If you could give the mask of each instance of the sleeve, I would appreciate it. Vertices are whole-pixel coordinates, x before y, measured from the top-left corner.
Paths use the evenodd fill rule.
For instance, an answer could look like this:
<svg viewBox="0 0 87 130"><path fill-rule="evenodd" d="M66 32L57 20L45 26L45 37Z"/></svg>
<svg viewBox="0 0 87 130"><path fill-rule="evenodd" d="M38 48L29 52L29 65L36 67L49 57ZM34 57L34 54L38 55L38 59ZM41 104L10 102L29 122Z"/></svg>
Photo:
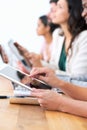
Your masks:
<svg viewBox="0 0 87 130"><path fill-rule="evenodd" d="M75 50L75 51L72 62L72 66L70 66L71 68L71 73L76 75L77 74L82 74L80 75L84 74L87 74L87 31L85 31L80 35L79 36L77 41L76 41L78 45L77 50Z"/></svg>

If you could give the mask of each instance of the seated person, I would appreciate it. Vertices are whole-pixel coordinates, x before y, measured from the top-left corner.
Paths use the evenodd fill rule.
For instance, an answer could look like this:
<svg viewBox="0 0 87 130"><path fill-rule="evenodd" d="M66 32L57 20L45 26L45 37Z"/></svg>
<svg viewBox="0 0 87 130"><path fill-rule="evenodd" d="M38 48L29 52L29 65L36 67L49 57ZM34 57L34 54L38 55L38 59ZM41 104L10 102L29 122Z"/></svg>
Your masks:
<svg viewBox="0 0 87 130"><path fill-rule="evenodd" d="M60 32L58 32L56 36L58 38L56 38L57 40L55 41L55 45L53 57L51 62L57 71L55 72L58 74L62 73L58 70L63 70L61 71L66 73L64 74L76 75L76 74L78 75L87 73L87 59L85 59L83 58L87 52L85 49L86 47L87 49L87 26L84 20L81 15L82 15L82 10L81 8L83 7L80 8L80 5L77 7L81 9L80 10L80 13L77 8L77 12L77 18L73 16L76 16L75 12L76 8L74 11L72 8L73 15L72 15L70 10L69 8L70 13L70 17L68 17L67 21L68 20L69 20L68 24L68 28L63 28L63 25L65 21L64 22L64 17L62 19L62 16L68 16L68 15L63 12L63 11L58 9L60 4L59 3L58 7L55 8L59 10L58 11L54 11L56 12L54 13L55 17L52 20L53 23L59 24L64 34L63 35L59 35ZM78 34L74 35L75 33L72 34L71 30L73 29L77 30L80 29L82 30L80 30L76 32ZM83 21L84 25L84 27L79 23L82 21ZM60 11L60 10L62 13L60 17L60 13L57 12ZM72 23L74 25L71 25L71 21ZM71 18L72 17L72 21L70 20ZM68 32L66 35L67 30ZM84 43L80 42L83 41ZM77 20L74 19L76 18ZM79 20L80 18L80 22ZM83 27L84 29L82 29ZM58 64L58 66L56 65ZM80 3L81 5L81 2ZM78 17L79 16L81 17ZM69 28L71 29L68 29ZM76 29L77 28L79 29ZM55 58L56 57L58 58ZM57 66L57 69L56 67Z"/></svg>
<svg viewBox="0 0 87 130"><path fill-rule="evenodd" d="M57 42L54 43L52 52L53 51L51 59L49 63L49 67L54 67L54 70L55 68L57 74L60 74L62 72L67 75L67 74L72 75L77 75L86 74L87 72L87 60L86 56L87 52L86 50L87 46L87 26L84 19L81 15L82 15L82 3L80 2L78 7L74 9L77 11L75 12L72 8L73 14L72 16L70 9L69 15L67 12L65 14L64 10L61 14L63 15L58 14L59 8L60 3L57 8L58 8L57 14L55 10L55 17L53 17L53 21L55 24L59 24L60 26L57 38L58 39ZM33 61L39 61L34 59ZM72 17L72 21L70 20ZM66 25L66 27L64 26L62 25ZM41 64L37 65L40 66L40 65ZM70 18L69 16L70 14ZM58 2L59 4L59 1ZM66 17L63 17L64 16ZM71 25L72 24L74 25ZM60 32L61 31L63 32Z"/></svg>
<svg viewBox="0 0 87 130"><path fill-rule="evenodd" d="M81 35L80 33L78 36L78 38L76 38L75 43L74 42L73 40L73 48L70 50L73 50L73 52L71 56L70 54L68 57L69 60L66 62L70 65L68 66L67 67L67 68L70 72L71 73L75 75L75 74L79 75L77 74L86 74L87 72L86 73L87 68L87 64L86 63L87 59L82 56L87 53L86 49L87 47L87 43L86 45L87 41L87 31L85 31L84 29L86 29L87 27L85 23L84 19L82 19L81 14L80 12L80 16L84 24L84 26L80 28L82 28L83 28L84 31L83 31ZM54 64L56 60L56 64L58 63L56 59L57 55L58 52L60 54L58 51L57 49L56 52L54 57L55 59L54 60ZM61 49L63 44L63 41L61 45L60 43ZM62 36L60 36L58 37L62 39ZM76 12L78 13L77 7L76 9L77 11ZM79 28L80 24L79 26L76 27ZM57 48L56 46L55 48L56 50ZM82 42L82 43L79 42L83 41ZM59 45L57 44L56 44L57 46ZM77 45L75 46L74 44L75 44ZM81 32L82 29L81 30L80 30ZM84 33L84 37L83 35ZM79 46L79 50L78 48ZM70 60L69 58L70 56ZM60 59L62 59L61 57ZM85 61L85 65L84 63ZM71 62L71 66L70 64ZM75 52L74 50L75 49Z"/></svg>
<svg viewBox="0 0 87 130"><path fill-rule="evenodd" d="M48 110L56 110L73 114L85 117L87 117L87 88L85 88L79 87L69 83L63 81L58 79L53 71L50 70L46 68L34 68L31 72L31 77L35 77L47 83L48 84L53 86L54 87L59 88L68 96L62 95L61 95L51 90L41 90L33 89L32 94L30 95L37 97L38 100L41 106L42 107ZM77 10L76 12L80 11L82 5L80 0L72 0L72 5L69 0L68 1L64 0L65 1L59 0L58 4L57 5L55 19L57 16L57 15L61 14L62 8L63 10L65 6L67 10L67 11L64 10L64 12L68 12L69 14L69 9L73 11L74 8L74 11ZM73 62L77 60L75 59L78 59L77 61L79 61L79 59L76 57L79 56L81 60L82 57L84 56L80 57L79 53L77 52L73 60ZM78 41L78 40L76 37L76 41ZM86 28L87 26L83 26ZM44 72L44 76L42 75ZM87 64L86 66L83 67L87 67ZM82 40L85 41L85 39ZM81 47L79 46L78 46L79 48ZM87 73L86 71L85 75ZM67 8L68 5L68 10ZM80 7L79 9L77 8ZM79 23L78 21L77 24ZM85 51L84 49L83 52ZM71 56L72 57L73 53ZM77 69L76 72L77 74ZM64 14L63 16L65 16ZM78 43L80 42L76 42ZM59 12L61 13L58 13ZM81 14L80 15L81 17ZM87 41L86 42L87 44ZM74 50L73 51L74 53Z"/></svg>
<svg viewBox="0 0 87 130"><path fill-rule="evenodd" d="M28 63L32 66L37 66L41 65L40 60L44 60L44 61L48 62L50 61L53 48L52 39L52 34L55 29L57 26L58 25L53 24L50 20L46 15L44 15L40 17L39 16L37 29L37 33L39 36L43 36L44 37L44 41L42 46L40 55L33 53L28 52L27 50L17 43L14 43L14 44L17 48L22 56L24 56L24 57Z"/></svg>
<svg viewBox="0 0 87 130"><path fill-rule="evenodd" d="M62 44L61 46L59 39L61 39L63 39L61 37L59 38L58 33L59 35L59 29L57 29L54 31L53 40L53 41L55 45L54 52L53 56L51 60L51 65L52 63L54 67L57 71L58 69L58 71L55 72L58 74L59 74L64 71L59 72L60 67L59 69L59 64L58 67L57 64L59 63L59 59L61 59L60 56ZM67 66L67 62L66 64L66 68L68 69L66 71L69 71L68 73L74 74L74 70L75 72L77 72L77 74L83 73L83 74L85 73L81 72L78 71L81 70L83 71L83 69L79 68L78 67L76 64L75 66L77 66L77 70L76 71L74 69L74 65L72 65L71 64L72 68L71 66L70 68L70 63L72 61L72 57L70 57L69 66L68 66ZM52 16L51 14L50 16L52 20L52 22L54 22L55 12L56 2L58 1L54 0L50 0L50 4L52 12ZM82 14L83 18L84 16L86 20L87 16L86 18L87 15L87 5L86 7L87 3L87 0L81 0L83 1L83 5L84 9ZM79 54L75 55L80 57L79 55L80 53L80 51L76 52ZM86 68L86 66L84 67L84 61L82 61L83 63L83 67L81 68L85 67L83 68ZM84 52L87 50L83 49ZM85 28L87 29L87 24ZM54 57L57 57L58 55L58 59ZM77 59L77 56L76 59L78 60L80 59ZM59 44L59 45L56 44L60 43ZM85 41L84 38L83 40ZM71 50L73 51L72 48ZM56 69L56 65L57 67ZM69 50L70 52L70 49ZM68 67L69 67L69 68L67 68Z"/></svg>

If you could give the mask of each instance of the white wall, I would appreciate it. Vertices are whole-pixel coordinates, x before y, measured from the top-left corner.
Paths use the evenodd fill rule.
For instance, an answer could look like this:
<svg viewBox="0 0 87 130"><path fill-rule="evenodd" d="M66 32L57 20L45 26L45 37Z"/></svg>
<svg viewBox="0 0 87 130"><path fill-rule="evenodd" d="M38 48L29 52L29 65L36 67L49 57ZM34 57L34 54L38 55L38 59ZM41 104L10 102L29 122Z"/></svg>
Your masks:
<svg viewBox="0 0 87 130"><path fill-rule="evenodd" d="M36 29L37 21L38 17L42 15L47 13L49 10L49 0L0 0L0 44L2 44L6 45L7 43L10 39L13 39L17 41L21 44L27 48L32 51L38 52L40 48L41 38L36 35Z"/></svg>

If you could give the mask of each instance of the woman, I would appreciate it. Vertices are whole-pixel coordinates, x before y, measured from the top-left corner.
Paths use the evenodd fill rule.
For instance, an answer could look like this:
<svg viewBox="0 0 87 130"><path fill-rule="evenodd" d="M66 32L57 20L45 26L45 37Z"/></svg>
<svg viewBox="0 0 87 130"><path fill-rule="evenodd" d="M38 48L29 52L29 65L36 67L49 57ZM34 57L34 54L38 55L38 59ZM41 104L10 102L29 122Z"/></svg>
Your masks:
<svg viewBox="0 0 87 130"><path fill-rule="evenodd" d="M63 53L65 56L63 59L63 61L60 61L60 69L62 63L62 70L65 70L65 62L66 62L69 64L70 64L72 72L76 73L77 75L77 70L79 74L86 73L87 73L87 61L86 57L87 51L85 48L87 43L87 31L84 31L87 27L84 20L81 15L82 13L82 4L81 0L59 0L57 4L57 6L55 14L55 21L56 23L60 23L60 25L63 31L65 37L63 38L61 35L61 39L62 43L65 43L60 47L65 49L65 52L63 49ZM73 114L81 116L87 117L87 88L82 88L65 82L58 79L54 73L54 72L49 70L46 68L36 68L31 71L31 77L36 77L50 85L54 87L62 89L62 91L68 96L61 95L51 90L41 90L33 89L31 95L37 97L39 102L41 106L49 110L56 110ZM67 53L69 59L67 59L70 61L66 61L66 57L65 53L66 55ZM70 56L69 55L69 49L72 49L72 52ZM80 64L77 63L84 61L85 59L85 61L84 65L80 63ZM44 75L44 76L42 75L43 73ZM82 59L83 57L83 61Z"/></svg>
<svg viewBox="0 0 87 130"><path fill-rule="evenodd" d="M57 74L58 72L59 74L59 70L60 70L67 73L72 75L75 74L83 74L87 73L87 57L86 59L87 51L87 27L86 23L84 19L81 15L83 10L82 6L82 2L75 1L75 6L72 1L69 1L68 9L65 4L64 1L58 1L58 4L56 8L55 14L52 20L53 23L58 24L60 25L60 29L58 31L57 38L57 42L55 42L54 53L51 59L51 60L50 64L54 66L55 66L56 70L58 70ZM58 58L53 58L56 57ZM57 65L57 69L56 67Z"/></svg>
<svg viewBox="0 0 87 130"><path fill-rule="evenodd" d="M53 47L52 40L52 34L55 29L57 26L58 25L53 24L50 20L46 15L44 15L40 17L39 16L37 28L37 33L39 36L43 36L44 37L44 41L42 46L41 53L39 54L29 52L29 51L20 45L16 42L14 44L17 48L20 53L25 59L27 63L30 67L38 66L42 66L42 64L50 63L49 62L50 60ZM30 73L28 72L27 72L23 66L19 61L18 64L18 68L25 72L26 73ZM28 82L27 77L24 77L22 81L24 82L22 83L26 83Z"/></svg>
<svg viewBox="0 0 87 130"><path fill-rule="evenodd" d="M46 15L44 15L40 17L39 16L37 28L37 33L39 36L43 36L44 37L44 41L42 46L41 53L39 55L35 53L31 53L29 52L24 48L17 43L14 43L14 44L17 48L21 55L25 57L24 58L28 61L27 62L33 66L42 66L41 60L43 60L44 63L42 64L44 64L50 61L52 51L53 47L52 40L52 34L55 29L56 27L57 29L57 25L53 24L50 20Z"/></svg>
<svg viewBox="0 0 87 130"><path fill-rule="evenodd" d="M42 59L46 61L47 62L51 61L50 60L51 55L52 51L52 34L55 29L56 25L55 25L52 23L51 22L49 18L45 15L40 17L39 17L37 29L37 33L39 36L43 36L44 38L44 42L42 46L41 53L41 55Z"/></svg>
<svg viewBox="0 0 87 130"><path fill-rule="evenodd" d="M52 39L52 34L55 29L56 27L57 29L57 25L53 24L49 18L45 15L44 15L40 17L39 16L37 28L37 33L39 36L43 36L44 38L44 40L41 50L39 59L37 56L39 56L34 53L30 53L29 56L29 58L33 66L42 66L40 59L41 60L42 60L49 63L51 57L53 46L52 42L53 38Z"/></svg>

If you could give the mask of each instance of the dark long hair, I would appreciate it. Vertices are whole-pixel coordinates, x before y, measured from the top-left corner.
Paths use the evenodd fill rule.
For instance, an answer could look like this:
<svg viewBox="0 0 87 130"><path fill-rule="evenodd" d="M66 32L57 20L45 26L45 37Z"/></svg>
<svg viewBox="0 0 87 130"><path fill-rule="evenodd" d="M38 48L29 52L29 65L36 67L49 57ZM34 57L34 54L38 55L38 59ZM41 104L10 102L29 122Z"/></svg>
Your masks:
<svg viewBox="0 0 87 130"><path fill-rule="evenodd" d="M54 33L53 32L57 27L58 29L58 25L52 23L50 19L45 15L41 16L39 18L44 25L45 26L49 26L50 28L50 33Z"/></svg>
<svg viewBox="0 0 87 130"><path fill-rule="evenodd" d="M72 34L72 40L71 43L77 35L81 32L87 29L86 21L85 20L82 16L83 8L82 4L82 0L66 0L68 4L69 14L70 14L68 22L68 27L70 28L68 28L70 33Z"/></svg>

